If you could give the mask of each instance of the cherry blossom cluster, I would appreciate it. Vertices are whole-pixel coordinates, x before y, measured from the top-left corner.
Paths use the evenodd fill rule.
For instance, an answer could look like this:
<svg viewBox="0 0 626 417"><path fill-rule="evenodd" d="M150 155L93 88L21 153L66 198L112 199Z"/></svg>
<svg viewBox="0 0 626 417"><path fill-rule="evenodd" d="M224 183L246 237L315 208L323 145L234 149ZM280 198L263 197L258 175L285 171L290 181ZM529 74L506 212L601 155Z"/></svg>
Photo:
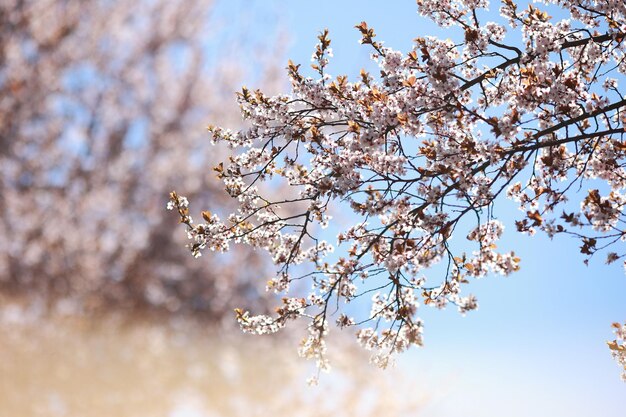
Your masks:
<svg viewBox="0 0 626 417"><path fill-rule="evenodd" d="M626 381L626 324L613 323L614 331L616 339L607 343L611 351L611 354L623 371L621 375L622 380Z"/></svg>
<svg viewBox="0 0 626 417"><path fill-rule="evenodd" d="M513 251L501 251L497 245L505 227L498 217L496 202L505 196L518 203L522 214L513 229L529 234L569 235L581 240L581 253L590 256L625 238L624 197L626 100L619 91L619 78L626 75L626 7L618 1L550 1L567 19L555 19L539 4L523 8L512 0L502 0L499 17L491 14L487 0L417 1L418 12L446 28L450 40L418 35L408 53L394 50L377 41L375 31L364 22L356 27L379 69L379 75L362 70L357 80L329 74L330 39L327 30L320 33L313 58L314 77L291 60L287 68L292 92L273 96L243 88L237 99L249 127L237 132L209 125L212 141L231 145L234 154L214 168L227 191L240 205L224 219L208 214L198 226L186 221L187 212L180 213L192 241L194 255L205 248L225 252L231 242L267 251L277 266L277 276L269 281L266 289L277 292L301 291L292 285L303 281L312 285L303 305L288 314L325 326L332 319L340 327L355 327L359 343L373 352L372 361L385 368L395 353L422 344L423 323L419 318L419 304L440 308L453 304L464 314L478 307L476 296L465 292L466 284L490 273L507 275L518 270L520 261ZM261 333L283 318L253 318L239 315L243 328ZM277 197L259 190L261 182L284 183L288 191ZM369 313L346 307L370 298ZM609 252L611 262L625 257L626 253ZM328 240L332 229L337 242ZM579 205L567 202L578 197ZM332 222L332 215L345 220ZM174 196L172 206L181 206Z"/></svg>

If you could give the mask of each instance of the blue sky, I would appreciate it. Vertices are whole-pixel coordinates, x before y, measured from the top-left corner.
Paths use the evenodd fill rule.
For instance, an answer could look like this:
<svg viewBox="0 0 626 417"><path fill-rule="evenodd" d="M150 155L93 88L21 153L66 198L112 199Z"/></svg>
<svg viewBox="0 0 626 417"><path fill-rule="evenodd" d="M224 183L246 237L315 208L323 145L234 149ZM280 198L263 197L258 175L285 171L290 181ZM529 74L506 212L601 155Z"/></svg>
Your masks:
<svg viewBox="0 0 626 417"><path fill-rule="evenodd" d="M425 347L399 358L399 368L414 375L416 391L430 393L432 400L420 415L480 417L499 416L559 416L622 415L626 407L626 385L619 380L619 369L611 358L605 342L612 337L610 323L626 320L626 275L619 264L607 266L600 257L585 267L576 241L563 237L551 241L545 236L528 237L515 233L512 221L519 213L512 203L503 202L497 212L508 228L501 247L515 250L522 259L522 271L508 277L489 276L472 285L472 292L479 297L480 309L462 318L455 310L441 311L423 307L420 316L426 321ZM331 62L329 73L354 75L369 64L369 49L358 44L359 34L353 26L365 20L388 46L405 51L410 50L412 38L427 35L442 35L442 30L417 15L414 1L377 2L373 1L320 1L313 2L254 2L232 1L221 11L234 22L243 14L257 25L268 28L267 35L276 29L285 30L290 42L285 54L295 62L308 66L318 32L329 27L335 57Z"/></svg>

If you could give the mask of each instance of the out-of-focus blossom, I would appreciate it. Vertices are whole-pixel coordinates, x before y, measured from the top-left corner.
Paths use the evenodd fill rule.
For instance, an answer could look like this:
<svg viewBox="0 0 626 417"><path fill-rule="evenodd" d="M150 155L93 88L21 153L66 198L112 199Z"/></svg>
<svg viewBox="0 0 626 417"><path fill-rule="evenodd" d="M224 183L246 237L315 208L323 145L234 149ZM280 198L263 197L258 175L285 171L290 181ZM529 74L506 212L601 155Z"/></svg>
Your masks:
<svg viewBox="0 0 626 417"><path fill-rule="evenodd" d="M223 37L213 16L213 1L159 0L155 1L7 0L0 3L0 290L39 298L70 313L119 307L156 309L171 312L201 312L217 320L234 305L253 303L256 285L249 278L263 272L263 263L250 251L235 251L227 260L196 262L181 248L184 237L175 232L175 220L162 209L174 185L196 199L228 205L213 176L206 175L209 160L220 152L203 140L207 118L239 123L236 106L226 106L245 72L252 68L271 79L272 66L251 55L244 61L245 47L229 53L238 34Z"/></svg>

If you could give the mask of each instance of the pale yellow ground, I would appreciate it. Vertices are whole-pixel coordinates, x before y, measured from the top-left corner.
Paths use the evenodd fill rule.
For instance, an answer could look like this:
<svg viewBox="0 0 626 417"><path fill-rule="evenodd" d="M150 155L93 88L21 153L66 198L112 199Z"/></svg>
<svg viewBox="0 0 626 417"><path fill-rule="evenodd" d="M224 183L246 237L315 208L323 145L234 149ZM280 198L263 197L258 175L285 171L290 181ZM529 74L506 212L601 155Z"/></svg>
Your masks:
<svg viewBox="0 0 626 417"><path fill-rule="evenodd" d="M32 317L17 307L6 311L0 323L0 416L132 417L279 416L416 416L426 398L413 390L408 379L401 379L398 372L384 372L367 365L367 357L344 346L330 346L345 353L333 361L336 366L330 376L323 374L320 387L308 387L304 381L313 371L312 366L296 356L297 341L294 336L281 343L278 339L241 335L237 332L211 330L187 320L165 324L162 319L129 319L116 316L94 319Z"/></svg>

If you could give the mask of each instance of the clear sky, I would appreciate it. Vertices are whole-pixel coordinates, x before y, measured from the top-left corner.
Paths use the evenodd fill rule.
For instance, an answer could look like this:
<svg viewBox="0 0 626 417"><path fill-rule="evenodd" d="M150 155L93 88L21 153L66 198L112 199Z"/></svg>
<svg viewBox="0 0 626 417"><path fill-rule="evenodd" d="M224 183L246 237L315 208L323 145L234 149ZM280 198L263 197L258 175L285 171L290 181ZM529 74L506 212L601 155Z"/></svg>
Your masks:
<svg viewBox="0 0 626 417"><path fill-rule="evenodd" d="M449 417L552 416L584 417L595 415L624 415L626 408L626 384L619 380L619 370L604 342L612 337L610 323L626 320L626 276L620 265L605 265L602 258L592 260L589 267L583 265L577 242L563 237L551 241L543 235L532 238L516 234L512 221L519 213L513 205L504 202L496 213L507 227L501 247L512 249L522 258L521 271L509 277L489 276L472 285L472 292L478 296L480 309L463 318L453 309L442 311L422 307L420 315L425 321L425 347L399 358L399 367L415 375L415 392L426 392L432 399L420 415ZM291 1L232 2L221 11L235 22L243 12L258 24L275 29L279 23L288 35L289 43L286 55L295 62L308 66L318 32L329 27L335 57L331 62L329 73L354 75L369 64L369 49L358 44L359 35L353 25L365 20L388 46L405 51L410 50L412 38L427 35L447 36L431 23L417 16L415 1L333 1L320 0L313 2Z"/></svg>

